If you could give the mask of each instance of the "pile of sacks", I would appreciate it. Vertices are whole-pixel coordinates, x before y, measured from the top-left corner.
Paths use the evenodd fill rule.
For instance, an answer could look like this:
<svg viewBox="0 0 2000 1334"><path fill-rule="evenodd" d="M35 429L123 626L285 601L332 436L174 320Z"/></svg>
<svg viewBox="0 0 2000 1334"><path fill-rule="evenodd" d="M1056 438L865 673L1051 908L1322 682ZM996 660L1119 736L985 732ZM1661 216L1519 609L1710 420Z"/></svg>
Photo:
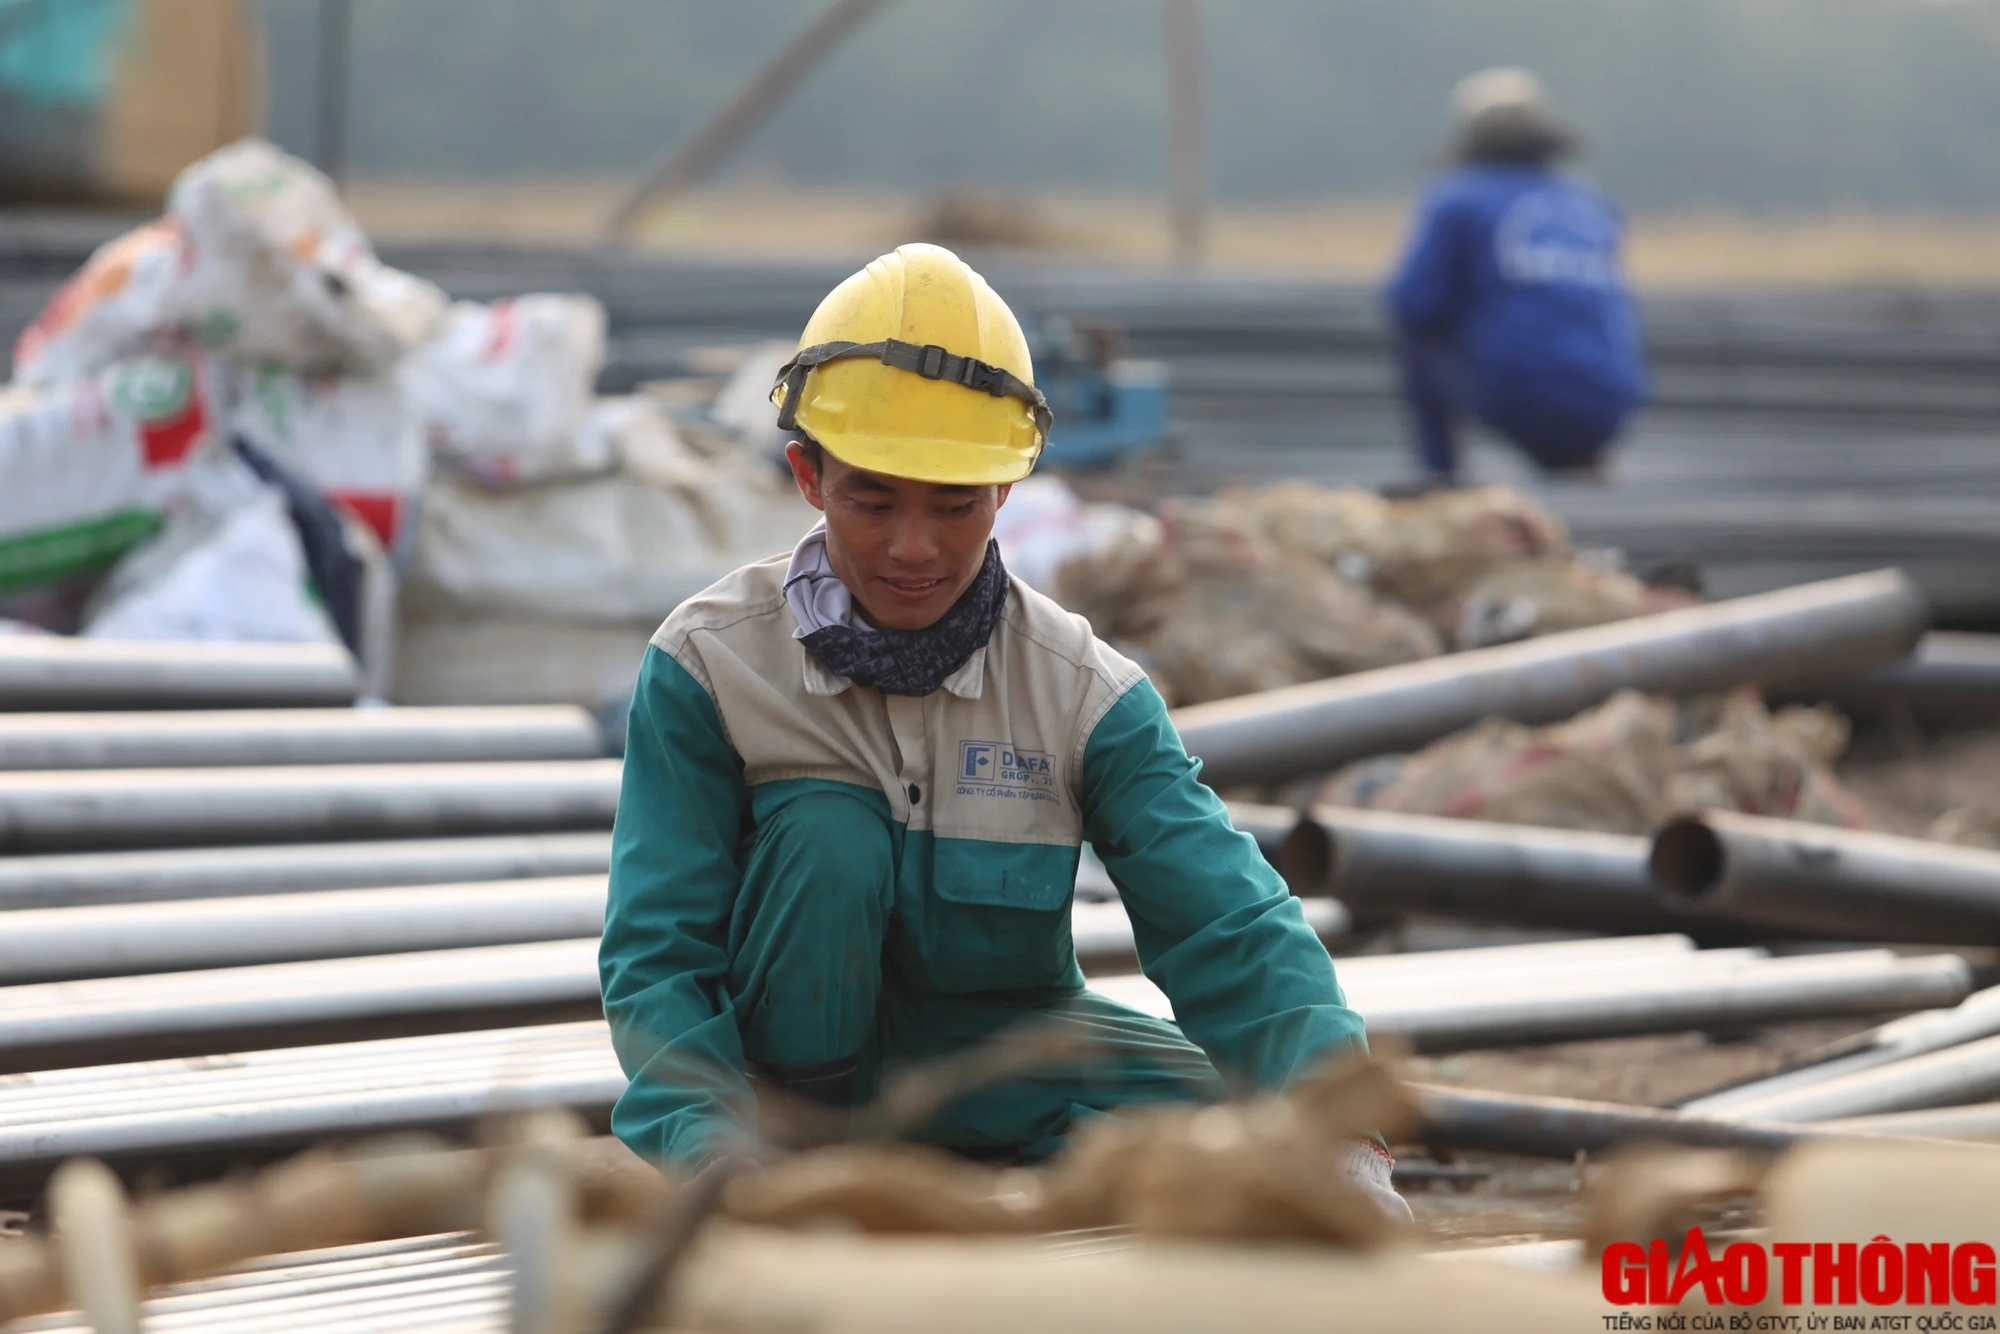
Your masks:
<svg viewBox="0 0 2000 1334"><path fill-rule="evenodd" d="M101 247L18 340L12 385L0 394L0 598L79 583L91 591L76 626L82 634L128 638L342 640L359 652L345 590L355 564L406 562L418 537L420 501L434 475L446 471L492 489L615 470L634 437L654 456L672 427L637 401L595 398L605 343L604 310L588 295L532 295L490 304L450 301L432 284L384 265L328 180L310 166L253 138L194 163L174 183L164 216Z"/></svg>
<svg viewBox="0 0 2000 1334"><path fill-rule="evenodd" d="M1190 704L1632 617L1692 601L1684 590L1649 588L1599 554L1576 552L1559 522L1538 504L1514 491L1492 487L1392 500L1368 491L1292 482L1161 504L1157 516L1099 505L1073 526L1082 534L1051 575L1047 590L1146 666L1171 704Z"/></svg>
<svg viewBox="0 0 2000 1334"><path fill-rule="evenodd" d="M1729 810L1851 828L1869 827L1868 809L1833 773L1850 737L1848 722L1828 706L1791 706L1772 713L1752 688L1680 702L1627 690L1563 723L1538 728L1492 718L1410 755L1367 759L1342 770L1319 787L1314 802L1368 809L1636 835L1650 834L1676 814L1692 810Z"/></svg>

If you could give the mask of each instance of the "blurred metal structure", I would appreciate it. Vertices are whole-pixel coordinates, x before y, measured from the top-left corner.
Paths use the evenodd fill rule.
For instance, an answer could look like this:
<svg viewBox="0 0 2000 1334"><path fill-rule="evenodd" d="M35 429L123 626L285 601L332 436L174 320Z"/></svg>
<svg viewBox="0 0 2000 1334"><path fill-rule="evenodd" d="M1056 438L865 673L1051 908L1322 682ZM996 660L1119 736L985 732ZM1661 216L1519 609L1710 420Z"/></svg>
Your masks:
<svg viewBox="0 0 2000 1334"><path fill-rule="evenodd" d="M315 60L314 164L338 186L345 181L347 162L353 17L352 0L319 0Z"/></svg>
<svg viewBox="0 0 2000 1334"><path fill-rule="evenodd" d="M792 89L841 39L875 15L890 0L831 0L830 4L788 40L715 115L648 169L621 199L605 222L605 239L615 241L629 239L646 213L668 206L692 186L769 115Z"/></svg>
<svg viewBox="0 0 2000 1334"><path fill-rule="evenodd" d="M1690 608L1175 710L1174 721L1189 752L1203 760L1203 779L1213 785L1279 781L1333 768L1344 761L1415 747L1494 715L1532 723L1564 719L1626 687L1672 695L1861 669L1906 655L1926 628L1926 610L1921 593L1901 571L1884 570L1711 605Z"/></svg>
<svg viewBox="0 0 2000 1334"><path fill-rule="evenodd" d="M1162 0L1162 25L1166 75L1171 230L1175 260L1186 267L1197 264L1204 254L1206 226L1206 165L1200 0Z"/></svg>

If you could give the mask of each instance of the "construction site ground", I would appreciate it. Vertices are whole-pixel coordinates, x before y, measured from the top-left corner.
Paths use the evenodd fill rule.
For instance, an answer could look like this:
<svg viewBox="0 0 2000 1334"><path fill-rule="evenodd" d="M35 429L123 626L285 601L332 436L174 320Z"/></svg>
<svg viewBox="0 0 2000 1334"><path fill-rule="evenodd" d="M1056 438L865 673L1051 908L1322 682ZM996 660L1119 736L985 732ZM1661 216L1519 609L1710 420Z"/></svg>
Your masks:
<svg viewBox="0 0 2000 1334"><path fill-rule="evenodd" d="M1874 1025L1874 1018L1792 1022L1739 1034L1676 1034L1403 1058L1402 1069L1411 1080L1465 1088L1662 1106L1732 1083L1775 1072L1808 1053ZM1570 1164L1492 1154L1452 1155L1442 1180L1424 1181L1431 1160L1419 1147L1399 1146L1399 1185L1433 1246L1480 1246L1576 1237L1585 1217L1580 1189L1591 1167L1587 1161Z"/></svg>

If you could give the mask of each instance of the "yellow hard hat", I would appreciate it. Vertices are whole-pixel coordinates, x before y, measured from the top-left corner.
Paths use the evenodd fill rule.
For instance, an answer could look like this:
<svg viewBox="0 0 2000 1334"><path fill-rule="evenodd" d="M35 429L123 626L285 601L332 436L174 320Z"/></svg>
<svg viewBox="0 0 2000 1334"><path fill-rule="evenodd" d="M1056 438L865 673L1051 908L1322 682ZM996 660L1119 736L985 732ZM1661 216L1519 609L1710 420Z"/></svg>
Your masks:
<svg viewBox="0 0 2000 1334"><path fill-rule="evenodd" d="M866 471L941 484L974 485L1013 483L1028 475L1046 440L1051 420L1046 400L1035 387L1026 339L1012 312L981 276L948 249L911 243L877 259L839 285L823 300L805 327L798 354L781 370L771 395L783 430L801 429L843 462Z"/></svg>

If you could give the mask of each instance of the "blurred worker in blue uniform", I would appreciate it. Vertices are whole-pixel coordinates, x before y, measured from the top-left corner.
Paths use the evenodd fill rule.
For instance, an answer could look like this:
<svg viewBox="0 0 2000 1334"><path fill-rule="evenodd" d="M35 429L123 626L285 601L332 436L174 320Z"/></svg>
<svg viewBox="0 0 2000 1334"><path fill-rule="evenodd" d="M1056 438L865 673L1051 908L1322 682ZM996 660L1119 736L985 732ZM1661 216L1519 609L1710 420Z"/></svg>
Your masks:
<svg viewBox="0 0 2000 1334"><path fill-rule="evenodd" d="M1429 483L1449 485L1458 478L1460 426L1474 417L1549 471L1600 474L1610 446L1645 392L1643 358L1636 311L1619 266L1621 216L1602 195L1554 169L1577 145L1576 135L1557 116L1538 79L1523 69L1502 68L1471 75L1454 90L1453 166L1426 193L1386 299L1417 449Z"/></svg>

